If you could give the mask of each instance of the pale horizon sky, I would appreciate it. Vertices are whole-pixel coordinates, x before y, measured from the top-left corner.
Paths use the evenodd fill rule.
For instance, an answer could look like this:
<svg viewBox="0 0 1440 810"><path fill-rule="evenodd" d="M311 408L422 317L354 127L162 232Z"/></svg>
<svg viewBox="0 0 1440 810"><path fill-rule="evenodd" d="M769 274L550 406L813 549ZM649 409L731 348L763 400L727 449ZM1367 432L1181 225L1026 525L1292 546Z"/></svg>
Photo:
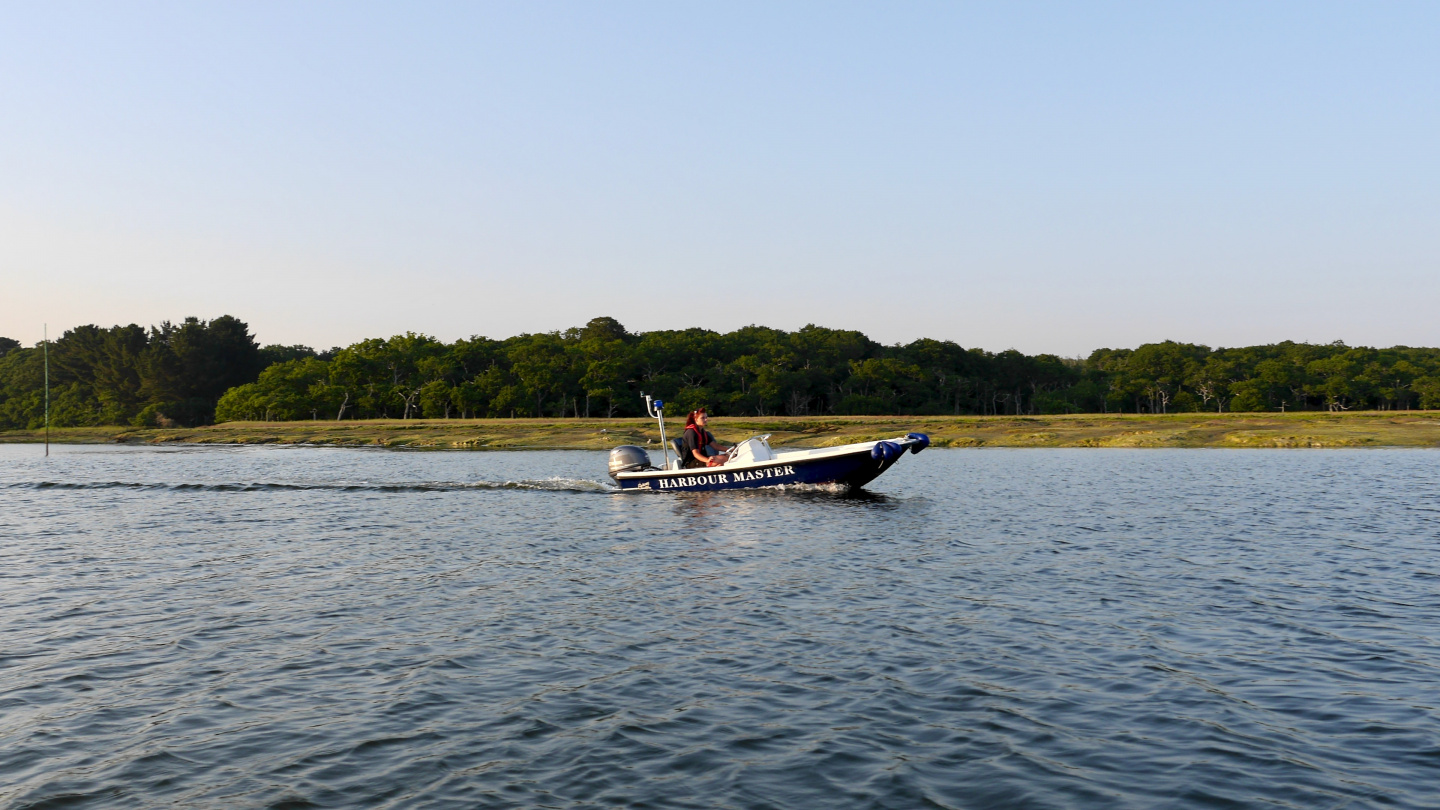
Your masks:
<svg viewBox="0 0 1440 810"><path fill-rule="evenodd" d="M29 344L73 326L239 316L263 342L327 347L414 330L449 339L565 329L608 314L633 329L825 326L860 330L886 344L932 336L971 347L1073 356L1171 338L1223 347L1290 340L1440 346L1440 5L1433 3L606 4L73 3L5 3L0 52L0 334Z"/></svg>

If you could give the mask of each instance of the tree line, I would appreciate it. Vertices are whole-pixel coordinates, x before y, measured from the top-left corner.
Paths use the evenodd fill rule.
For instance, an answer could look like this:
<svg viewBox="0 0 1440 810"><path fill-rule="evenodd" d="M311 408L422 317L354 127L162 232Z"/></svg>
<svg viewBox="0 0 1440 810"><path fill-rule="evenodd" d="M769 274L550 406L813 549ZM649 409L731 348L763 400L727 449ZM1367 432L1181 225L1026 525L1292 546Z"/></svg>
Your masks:
<svg viewBox="0 0 1440 810"><path fill-rule="evenodd" d="M267 365L286 359L274 350L261 350L244 322L228 315L206 322L191 317L178 324L167 322L147 328L134 324L107 328L90 325L73 328L48 345L51 423L58 426L204 424L214 421L216 402L231 388L253 382ZM44 419L45 352L40 345L25 349L14 339L0 338L0 428L37 427Z"/></svg>
<svg viewBox="0 0 1440 810"><path fill-rule="evenodd" d="M227 315L207 322L190 317L179 324L76 327L51 344L52 425L199 425L214 421L315 419L641 416L641 391L668 400L673 414L705 405L716 415L791 415L1143 413L1440 408L1440 349L1399 347L1383 349L1293 342L1223 349L1169 341L1127 349L1099 349L1085 359L961 348L953 342L922 339L903 345L885 346L856 331L809 326L790 332L753 325L724 334L702 329L632 333L612 317L595 318L582 327L495 340L477 336L448 343L414 332L319 352L304 346L259 346L243 321ZM42 352L0 337L0 428L36 427L43 421Z"/></svg>

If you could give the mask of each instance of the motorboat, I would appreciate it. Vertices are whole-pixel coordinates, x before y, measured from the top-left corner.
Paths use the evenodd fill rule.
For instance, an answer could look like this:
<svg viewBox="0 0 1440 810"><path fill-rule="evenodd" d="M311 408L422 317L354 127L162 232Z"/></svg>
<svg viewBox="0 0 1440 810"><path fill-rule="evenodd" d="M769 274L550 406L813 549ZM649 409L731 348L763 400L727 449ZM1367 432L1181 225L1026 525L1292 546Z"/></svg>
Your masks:
<svg viewBox="0 0 1440 810"><path fill-rule="evenodd" d="M684 468L679 439L674 442L674 460L671 456L672 445L665 435L663 401L646 396L647 413L659 421L664 462L657 467L644 447L623 444L612 449L609 458L609 473L622 490L679 491L705 491L798 485L840 484L855 488L862 487L890 468L907 452L918 453L930 445L930 439L923 433L910 433L902 437L815 449L773 449L769 443L769 435L756 436L739 443L731 451L729 461L721 466Z"/></svg>

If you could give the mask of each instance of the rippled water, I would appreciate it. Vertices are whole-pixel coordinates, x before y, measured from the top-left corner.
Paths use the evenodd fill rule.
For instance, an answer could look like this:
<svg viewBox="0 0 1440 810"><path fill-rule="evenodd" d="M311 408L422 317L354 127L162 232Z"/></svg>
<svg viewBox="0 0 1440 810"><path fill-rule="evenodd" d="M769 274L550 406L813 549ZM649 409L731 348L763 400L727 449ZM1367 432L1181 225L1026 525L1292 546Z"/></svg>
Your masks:
<svg viewBox="0 0 1440 810"><path fill-rule="evenodd" d="M1440 453L1425 451L932 450L906 459L860 494L813 490L688 494L611 493L598 452L436 453L328 449L61 447L46 461L35 446L0 446L0 807L778 807L1261 807L1440 807Z"/></svg>

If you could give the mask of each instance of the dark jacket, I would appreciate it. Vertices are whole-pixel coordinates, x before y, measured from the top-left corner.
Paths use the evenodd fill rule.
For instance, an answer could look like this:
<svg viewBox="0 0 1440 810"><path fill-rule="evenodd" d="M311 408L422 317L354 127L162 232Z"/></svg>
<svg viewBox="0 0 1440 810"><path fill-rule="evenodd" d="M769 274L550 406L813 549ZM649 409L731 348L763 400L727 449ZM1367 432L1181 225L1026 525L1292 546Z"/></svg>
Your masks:
<svg viewBox="0 0 1440 810"><path fill-rule="evenodd" d="M682 468L697 467L705 466L705 463L695 459L693 452L698 449L704 455L709 455L708 446L715 441L713 434L696 426L687 426L683 433L681 441L683 450L682 457Z"/></svg>

